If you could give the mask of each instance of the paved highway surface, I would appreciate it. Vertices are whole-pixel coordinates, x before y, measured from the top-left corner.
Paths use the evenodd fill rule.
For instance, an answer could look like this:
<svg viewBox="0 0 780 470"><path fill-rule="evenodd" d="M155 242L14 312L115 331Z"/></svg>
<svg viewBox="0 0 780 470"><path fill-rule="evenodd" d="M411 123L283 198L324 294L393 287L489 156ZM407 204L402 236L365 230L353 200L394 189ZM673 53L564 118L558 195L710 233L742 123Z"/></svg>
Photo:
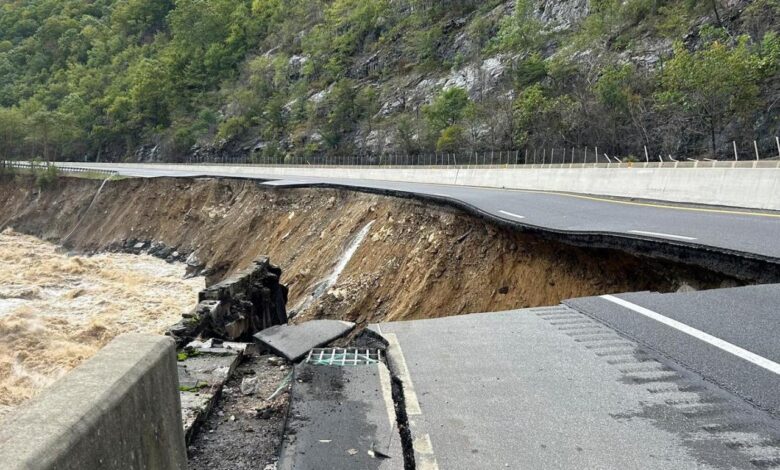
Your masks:
<svg viewBox="0 0 780 470"><path fill-rule="evenodd" d="M620 201L602 198L554 193L468 187L369 180L300 177L282 178L257 174L238 175L219 171L219 166L209 171L189 171L185 165L179 170L133 169L120 168L107 164L99 168L117 170L121 175L144 177L218 176L251 178L265 180L268 186L299 186L325 184L385 191L396 191L458 201L486 214L517 224L563 232L593 234L607 234L630 239L658 240L671 244L713 248L728 252L746 253L776 262L780 262L780 245L777 241L780 233L780 214L751 212L747 210L675 206L666 204Z"/></svg>
<svg viewBox="0 0 780 470"><path fill-rule="evenodd" d="M780 285L762 285L686 293L661 294L657 293L636 293L568 300L566 304L605 323L649 348L658 351L739 395L780 417L780 315Z"/></svg>
<svg viewBox="0 0 780 470"><path fill-rule="evenodd" d="M418 468L462 469L481 468L703 469L722 468L739 469L780 468L780 430L777 419L664 356L621 336L612 329L570 308L554 307L406 322L386 323L372 327L390 341L389 356L395 373L402 378Z"/></svg>
<svg viewBox="0 0 780 470"><path fill-rule="evenodd" d="M295 366L295 379L292 384L291 403L279 460L276 467L280 470L313 470L317 469L350 470L404 470L404 461L401 443L396 423L389 374L384 364L378 363L345 366L327 365L315 365L304 363Z"/></svg>

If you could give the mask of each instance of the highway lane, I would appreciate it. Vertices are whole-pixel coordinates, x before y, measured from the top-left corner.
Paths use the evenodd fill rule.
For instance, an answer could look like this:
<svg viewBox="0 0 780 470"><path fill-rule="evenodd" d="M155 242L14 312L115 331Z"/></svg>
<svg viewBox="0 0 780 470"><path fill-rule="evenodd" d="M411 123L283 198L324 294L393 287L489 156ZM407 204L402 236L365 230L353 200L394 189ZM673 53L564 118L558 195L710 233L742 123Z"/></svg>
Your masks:
<svg viewBox="0 0 780 470"><path fill-rule="evenodd" d="M780 285L762 285L694 292L664 294L644 292L566 300L565 304L610 326L625 335L691 369L762 408L780 416L780 317L777 310L780 303Z"/></svg>
<svg viewBox="0 0 780 470"><path fill-rule="evenodd" d="M620 238L659 241L665 244L713 248L723 252L753 255L776 263L780 262L780 214L752 212L748 210L679 206L646 202L636 202L567 194L386 181L301 177L280 178L253 172L240 175L223 171L216 167L208 171L192 171L183 166L181 170L125 169L106 164L99 168L118 170L121 175L144 177L161 177L208 176L241 177L265 180L266 184L278 187L289 187L313 185L329 185L378 191L394 191L455 201L496 218L515 224L573 234L606 234Z"/></svg>
<svg viewBox="0 0 780 470"><path fill-rule="evenodd" d="M415 445L417 468L463 469L478 468L541 468L746 469L780 467L780 431L776 418L663 356L619 335L616 331L572 309L560 306L496 313L379 324L372 327L389 341L388 355L394 373L403 381L406 409Z"/></svg>

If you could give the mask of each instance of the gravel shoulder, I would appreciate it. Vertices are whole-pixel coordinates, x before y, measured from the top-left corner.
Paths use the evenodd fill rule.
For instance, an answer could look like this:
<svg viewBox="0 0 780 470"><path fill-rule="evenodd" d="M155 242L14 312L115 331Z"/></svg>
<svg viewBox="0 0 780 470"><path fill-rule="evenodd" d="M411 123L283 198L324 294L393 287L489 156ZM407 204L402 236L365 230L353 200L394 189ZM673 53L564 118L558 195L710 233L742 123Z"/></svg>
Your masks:
<svg viewBox="0 0 780 470"><path fill-rule="evenodd" d="M289 384L283 386L273 399L269 399L287 379L292 369L284 360L275 356L247 356L223 389L222 394L217 404L188 447L189 470L232 470L274 468L284 428L289 402Z"/></svg>

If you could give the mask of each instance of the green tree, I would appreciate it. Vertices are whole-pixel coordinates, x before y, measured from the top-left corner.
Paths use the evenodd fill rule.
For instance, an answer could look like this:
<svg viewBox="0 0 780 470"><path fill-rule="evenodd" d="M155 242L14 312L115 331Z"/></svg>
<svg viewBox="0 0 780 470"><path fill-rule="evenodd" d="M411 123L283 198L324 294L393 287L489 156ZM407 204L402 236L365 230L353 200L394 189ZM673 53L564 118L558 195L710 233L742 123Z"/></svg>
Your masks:
<svg viewBox="0 0 780 470"><path fill-rule="evenodd" d="M732 118L745 115L756 108L760 89L759 85L763 79L762 62L759 56L751 51L747 37L741 37L735 46L731 47L716 41L700 51L690 52L680 43L675 44L673 57L666 63L661 76L661 90L658 94L659 102L670 112L682 112L694 129L699 129L709 137L713 156L716 156L717 139L726 123Z"/></svg>
<svg viewBox="0 0 780 470"><path fill-rule="evenodd" d="M541 44L544 37L542 24L533 16L533 5L531 0L517 0L514 13L513 15L505 17L500 23L498 32L495 37L492 43L492 48L499 51L535 51Z"/></svg>
<svg viewBox="0 0 780 470"><path fill-rule="evenodd" d="M437 141L436 146L437 151L444 152L455 152L463 147L464 139L464 128L458 125L451 125L443 130Z"/></svg>
<svg viewBox="0 0 780 470"><path fill-rule="evenodd" d="M13 158L20 155L25 137L25 119L23 113L17 108L4 108L0 107L0 158L5 159Z"/></svg>
<svg viewBox="0 0 780 470"><path fill-rule="evenodd" d="M349 79L343 79L335 83L322 104L325 111L325 121L321 128L323 138L328 147L332 149L338 148L342 144L344 137L354 130L361 117L361 110L357 102L357 92L356 87L353 81Z"/></svg>
<svg viewBox="0 0 780 470"><path fill-rule="evenodd" d="M441 92L432 103L423 107L423 113L432 129L438 132L457 123L463 117L470 100L467 92L462 88L454 87Z"/></svg>

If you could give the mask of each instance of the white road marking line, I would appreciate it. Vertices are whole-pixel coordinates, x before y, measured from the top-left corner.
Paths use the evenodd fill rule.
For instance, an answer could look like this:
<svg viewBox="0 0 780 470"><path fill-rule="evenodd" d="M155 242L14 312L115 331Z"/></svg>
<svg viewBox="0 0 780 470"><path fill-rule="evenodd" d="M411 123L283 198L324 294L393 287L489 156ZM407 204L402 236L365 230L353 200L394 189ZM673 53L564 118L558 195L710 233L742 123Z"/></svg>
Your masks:
<svg viewBox="0 0 780 470"><path fill-rule="evenodd" d="M421 415L422 413L406 362L397 337L394 333L383 334L389 345L387 353L393 364L397 369L397 373L403 384L404 395L406 406L407 415Z"/></svg>
<svg viewBox="0 0 780 470"><path fill-rule="evenodd" d="M523 216L509 212L503 210L499 210L499 212L505 215L519 219L525 219L525 216Z"/></svg>
<svg viewBox="0 0 780 470"><path fill-rule="evenodd" d="M669 238L691 241L697 240L697 238L670 234L654 232L634 230L630 230L629 233L633 233L635 234L655 236Z"/></svg>
<svg viewBox="0 0 780 470"><path fill-rule="evenodd" d="M780 364L751 352L685 324L667 317L648 309L611 295L603 295L601 298L619 305L685 333L740 358L772 372L780 375Z"/></svg>

